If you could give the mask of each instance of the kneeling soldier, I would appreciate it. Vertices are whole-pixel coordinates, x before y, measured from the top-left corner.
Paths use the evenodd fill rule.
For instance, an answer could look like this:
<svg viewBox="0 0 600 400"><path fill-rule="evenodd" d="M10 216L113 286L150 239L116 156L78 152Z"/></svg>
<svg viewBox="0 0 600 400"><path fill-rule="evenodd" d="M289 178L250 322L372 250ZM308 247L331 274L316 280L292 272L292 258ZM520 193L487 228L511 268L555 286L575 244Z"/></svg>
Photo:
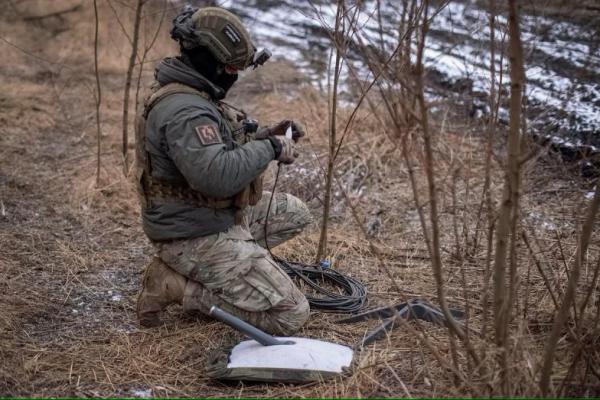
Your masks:
<svg viewBox="0 0 600 400"><path fill-rule="evenodd" d="M207 313L213 304L272 334L288 335L299 329L309 317L309 306L305 297L273 260L264 246L264 227L270 195L262 192L262 174L273 160L289 164L295 161L294 143L304 135L302 128L292 121L284 121L272 127L261 127L255 134L244 113L223 102L225 95L237 79L237 72L264 62L269 53L257 53L246 29L235 15L221 8L211 7L186 11L175 18L171 36L180 43L181 56L163 59L155 69L156 82L136 125L137 181L141 199L144 231L157 248L157 255L147 267L137 306L137 313L141 326L160 325L160 314L170 303L181 303L185 311ZM298 234L312 219L305 204L294 196L282 193L274 197L269 214L268 241L271 248ZM284 135L290 127L293 135L291 139Z"/></svg>

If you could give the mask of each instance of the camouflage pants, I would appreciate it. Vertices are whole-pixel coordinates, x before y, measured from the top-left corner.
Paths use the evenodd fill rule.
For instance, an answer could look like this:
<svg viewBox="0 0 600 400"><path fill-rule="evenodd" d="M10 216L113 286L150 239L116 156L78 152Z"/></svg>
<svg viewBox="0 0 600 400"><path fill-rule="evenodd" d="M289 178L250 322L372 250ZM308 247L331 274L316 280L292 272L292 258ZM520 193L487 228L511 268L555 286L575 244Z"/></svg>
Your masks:
<svg viewBox="0 0 600 400"><path fill-rule="evenodd" d="M234 226L224 232L207 236L157 245L159 255L166 264L189 279L184 292L183 307L186 312L198 311L207 314L211 306L215 305L268 332L280 335L288 335L299 329L308 320L309 306L307 300L290 279L277 265L263 246L265 237L264 229L270 193L265 192L257 205L247 209L244 224ZM268 241L270 247L274 247L296 235L311 221L311 215L304 203L292 195L281 193L275 195L269 216Z"/></svg>

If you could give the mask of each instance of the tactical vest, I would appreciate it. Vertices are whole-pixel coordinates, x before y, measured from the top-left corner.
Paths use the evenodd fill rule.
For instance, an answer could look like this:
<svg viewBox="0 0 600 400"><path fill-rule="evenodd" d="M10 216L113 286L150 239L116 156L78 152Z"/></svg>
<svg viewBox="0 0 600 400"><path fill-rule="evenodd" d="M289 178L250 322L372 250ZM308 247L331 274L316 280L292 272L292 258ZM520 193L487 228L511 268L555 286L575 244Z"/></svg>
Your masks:
<svg viewBox="0 0 600 400"><path fill-rule="evenodd" d="M135 133L136 139L136 185L141 204L143 209L150 206L154 203L178 203L200 207L219 209L231 208L236 210L236 224L241 223L244 209L249 205L256 205L262 196L262 174L258 177L248 186L232 198L218 199L203 195L186 184L176 184L160 180L152 176L152 168L149 153L145 149L146 135L146 124L148 115L154 106L161 100L172 94L183 93L198 95L214 103L239 145L253 139L242 131L241 120L245 118L245 113L223 102L214 102L208 93L180 83L170 83L161 87L153 87L152 91L145 99L142 111L136 117Z"/></svg>

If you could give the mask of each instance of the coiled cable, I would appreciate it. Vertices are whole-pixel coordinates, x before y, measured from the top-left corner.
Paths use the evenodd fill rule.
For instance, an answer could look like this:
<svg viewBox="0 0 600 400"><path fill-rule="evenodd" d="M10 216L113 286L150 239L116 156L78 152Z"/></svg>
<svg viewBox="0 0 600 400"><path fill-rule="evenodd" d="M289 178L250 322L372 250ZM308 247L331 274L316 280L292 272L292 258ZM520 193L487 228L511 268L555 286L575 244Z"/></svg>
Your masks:
<svg viewBox="0 0 600 400"><path fill-rule="evenodd" d="M326 312L343 313L355 313L361 311L367 304L367 292L364 284L329 267L323 268L317 265L309 265L297 262L291 262L276 256L272 257L292 279L297 278L304 282L312 289L316 292L317 295L305 294L311 308L321 310ZM319 282L326 282L335 287L340 289L341 293L325 288Z"/></svg>
<svg viewBox="0 0 600 400"><path fill-rule="evenodd" d="M269 202L265 219L264 231L266 247L272 257L278 264L292 279L297 278L303 281L318 294L317 295L305 294L311 308L321 310L325 312L342 313L355 313L361 311L367 304L367 292L364 284L329 267L325 268L318 265L310 265L298 262L294 262L288 261L274 255L271 251L267 238L269 216L277 185L282 164L278 164L274 183ZM327 289L318 283L319 279L323 282L327 282L331 285L340 289L344 294Z"/></svg>

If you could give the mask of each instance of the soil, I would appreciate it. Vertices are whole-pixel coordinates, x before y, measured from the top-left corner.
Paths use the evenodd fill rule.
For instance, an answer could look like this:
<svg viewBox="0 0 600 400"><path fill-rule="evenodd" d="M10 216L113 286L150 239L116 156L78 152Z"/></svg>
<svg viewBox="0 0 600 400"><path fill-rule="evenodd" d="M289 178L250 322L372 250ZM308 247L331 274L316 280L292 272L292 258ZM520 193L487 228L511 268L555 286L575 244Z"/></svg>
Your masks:
<svg viewBox="0 0 600 400"><path fill-rule="evenodd" d="M90 18L90 10L80 10L64 17L71 25L69 35L54 31L53 17L37 25L23 22L23 6L2 14L2 46L11 56L0 59L0 250L0 395L5 396L120 396L127 397L211 395L242 396L260 395L283 396L292 394L295 386L224 384L202 376L208 353L241 339L234 331L212 320L185 317L179 305L168 309L162 328L142 329L137 324L135 306L144 267L153 253L153 248L141 230L137 201L131 183L122 175L119 151L120 108L124 74L107 67L101 69L103 97L102 118L102 163L100 180L96 182L94 79L89 58L70 54L67 60L55 61L60 48L69 44L77 18ZM268 73L260 72L240 86L230 97L237 102L259 103L256 93L280 91L293 86L297 89L302 82L286 63L277 63ZM350 334L345 330L327 327L332 318L316 315L301 334L349 343L359 340L360 333ZM53 34L52 46L45 46L35 38ZM152 81L150 67L144 77L144 85ZM307 393L327 393L317 385Z"/></svg>

